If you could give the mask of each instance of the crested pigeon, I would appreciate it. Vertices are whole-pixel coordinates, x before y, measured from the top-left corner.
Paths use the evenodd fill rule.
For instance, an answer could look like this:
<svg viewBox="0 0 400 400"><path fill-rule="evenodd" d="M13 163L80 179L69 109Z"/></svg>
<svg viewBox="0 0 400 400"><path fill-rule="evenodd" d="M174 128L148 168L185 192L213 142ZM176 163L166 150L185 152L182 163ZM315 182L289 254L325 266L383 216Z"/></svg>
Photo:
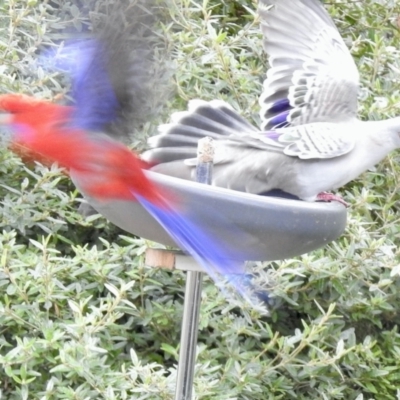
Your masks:
<svg viewBox="0 0 400 400"><path fill-rule="evenodd" d="M154 164L153 171L185 179L194 179L196 160L196 146L199 138L206 136L214 138L216 144L212 185L257 194L278 190L306 201L341 199L326 192L342 186L382 160L388 153L400 146L400 117L381 121L362 121L357 118L357 100L359 84L359 74L351 55L331 18L319 0L260 0L258 8L263 36L263 46L269 57L270 68L267 73L262 94L260 98L262 129L257 129L244 119L225 102L218 100L209 101L191 100L188 111L173 114L170 123L158 127L160 134L149 139L150 149L142 155L144 159Z"/></svg>

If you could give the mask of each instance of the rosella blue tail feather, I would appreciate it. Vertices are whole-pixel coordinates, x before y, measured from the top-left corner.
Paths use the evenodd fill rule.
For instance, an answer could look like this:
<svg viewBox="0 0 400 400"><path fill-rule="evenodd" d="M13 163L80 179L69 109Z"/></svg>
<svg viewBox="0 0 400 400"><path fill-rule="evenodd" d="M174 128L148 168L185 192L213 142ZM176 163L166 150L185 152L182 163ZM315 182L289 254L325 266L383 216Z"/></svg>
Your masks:
<svg viewBox="0 0 400 400"><path fill-rule="evenodd" d="M170 207L161 207L149 202L145 198L136 195L137 199L140 203L172 237L179 247L191 255L195 260L212 278L217 283L225 279L229 281L241 295L248 298L250 285L248 284L244 285L241 279L236 278L239 276L244 276L244 263L235 260L235 254L236 250L214 239L210 232L206 232L198 226L186 212L178 212L174 209Z"/></svg>

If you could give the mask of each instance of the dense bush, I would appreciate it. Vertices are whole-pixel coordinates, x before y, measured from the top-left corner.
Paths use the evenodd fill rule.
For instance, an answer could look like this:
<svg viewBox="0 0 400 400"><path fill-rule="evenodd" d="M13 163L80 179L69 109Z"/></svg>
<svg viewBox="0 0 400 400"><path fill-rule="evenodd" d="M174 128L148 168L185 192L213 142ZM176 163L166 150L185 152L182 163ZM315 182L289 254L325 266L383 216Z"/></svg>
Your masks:
<svg viewBox="0 0 400 400"><path fill-rule="evenodd" d="M0 323L0 399L173 399L182 309L184 274L148 269L143 266L142 254L150 243L122 232L97 215L85 221L76 212L80 196L61 170L35 165L26 166L9 151L1 148ZM196 399L391 399L400 398L400 322L399 203L399 157L396 152L370 172L340 191L350 204L347 230L340 239L322 249L295 259L256 265L257 280L270 291L273 302L269 316L246 305L229 304L208 279L204 286L195 385ZM176 66L176 95L159 115L140 132L134 146L143 146L143 138L174 111L185 109L187 100L198 97L205 99L223 98L257 124L257 100L267 66L255 13L256 1L168 0L168 22L161 28ZM106 10L106 0L41 1L4 0L0 5L1 52L0 79L2 92L21 92L49 99L61 98L67 91L67 84L60 74L43 70L37 60L41 48L59 45L63 40L89 28ZM361 73L362 85L360 111L364 119L379 119L398 114L400 96L399 25L400 6L397 1L365 0L361 2L330 2L328 7L356 60Z"/></svg>

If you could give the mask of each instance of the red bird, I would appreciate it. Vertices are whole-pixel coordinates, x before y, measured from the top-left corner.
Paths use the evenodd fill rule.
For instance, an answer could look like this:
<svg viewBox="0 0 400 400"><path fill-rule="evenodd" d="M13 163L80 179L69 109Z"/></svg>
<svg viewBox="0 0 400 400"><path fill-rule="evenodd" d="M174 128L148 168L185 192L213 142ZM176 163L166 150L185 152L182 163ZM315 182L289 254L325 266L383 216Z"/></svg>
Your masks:
<svg viewBox="0 0 400 400"><path fill-rule="evenodd" d="M118 77L117 82L113 77L113 69L109 61L112 56L115 65L116 51L110 52L110 45L107 41L107 35L103 35L100 39L87 40L82 43L67 46L68 52L77 62L72 69L72 96L75 103L69 107L18 95L0 95L0 110L6 113L1 120L12 128L14 133L11 142L11 148L15 151L46 162L56 162L61 166L73 171L83 191L94 199L105 201L115 199L138 201L159 223L170 235L183 251L188 252L215 280L221 280L219 275L243 274L242 263L231 261L234 250L226 243L221 243L214 239L211 233L203 231L196 224L196 210L183 210L178 199L172 198L148 179L143 169L147 167L133 152L119 142L112 139L104 133L112 126L121 125L125 128L124 118L132 104L141 104L140 99L128 100L135 97L135 84L128 90L133 77L121 74L122 70L129 72L129 68L121 69L121 64L130 62L122 51L117 73Z"/></svg>
<svg viewBox="0 0 400 400"><path fill-rule="evenodd" d="M219 243L210 235L198 228L193 221L195 210L182 210L177 199L171 197L147 178L144 169L146 164L124 145L102 134L93 134L71 124L71 117L74 113L74 106L67 107L16 95L2 95L0 99L0 106L3 112L7 112L6 118L3 114L3 121L13 128L12 148L48 163L56 162L61 166L73 171L75 176L79 178L80 185L85 193L95 199L105 201L115 199L137 201L157 220L183 250L187 251L216 280L220 279L216 273L226 274L243 273L241 263L231 261L233 249L227 248L226 244Z"/></svg>

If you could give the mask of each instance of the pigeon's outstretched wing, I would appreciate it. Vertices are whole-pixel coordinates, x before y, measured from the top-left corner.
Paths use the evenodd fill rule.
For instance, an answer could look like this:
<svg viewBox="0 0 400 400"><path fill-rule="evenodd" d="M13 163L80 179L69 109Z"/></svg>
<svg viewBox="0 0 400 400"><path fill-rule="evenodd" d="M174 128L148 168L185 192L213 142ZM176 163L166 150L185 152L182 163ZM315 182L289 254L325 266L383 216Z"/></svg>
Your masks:
<svg viewBox="0 0 400 400"><path fill-rule="evenodd" d="M260 98L262 130L271 130L279 127L294 126L316 122L343 122L355 119L357 114L357 101L359 81L359 73L349 51L332 20L319 0L260 0L258 8L263 36L263 46L269 57L270 68L267 73L263 91Z"/></svg>

